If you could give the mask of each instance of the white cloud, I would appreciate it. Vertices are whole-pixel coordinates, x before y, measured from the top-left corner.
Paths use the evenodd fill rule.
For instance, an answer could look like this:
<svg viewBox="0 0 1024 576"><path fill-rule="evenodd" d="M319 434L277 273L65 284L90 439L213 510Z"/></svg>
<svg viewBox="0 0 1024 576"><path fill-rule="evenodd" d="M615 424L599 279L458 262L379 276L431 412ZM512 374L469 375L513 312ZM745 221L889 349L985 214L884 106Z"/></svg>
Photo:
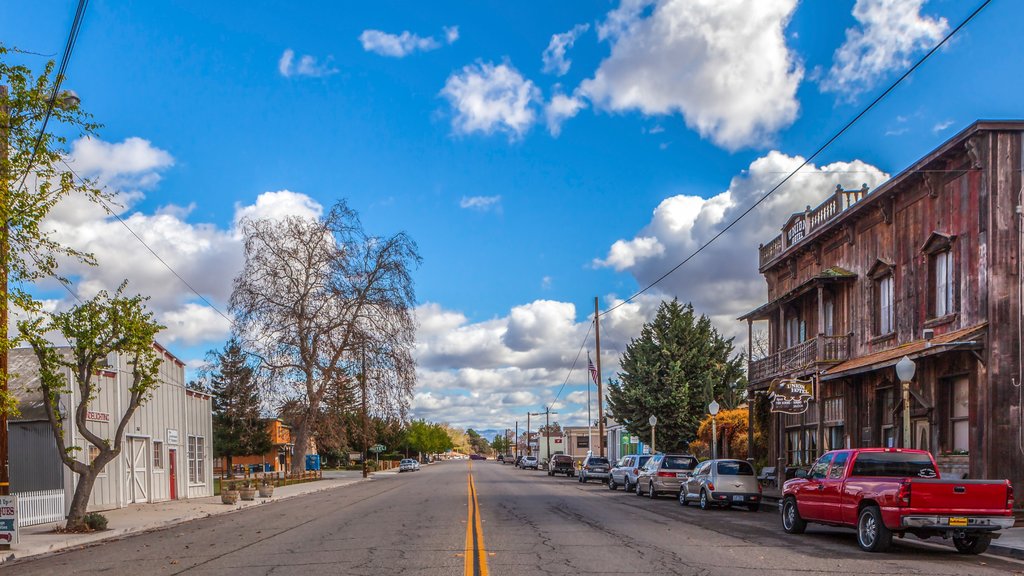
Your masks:
<svg viewBox="0 0 1024 576"><path fill-rule="evenodd" d="M255 219L282 218L289 216L297 216L307 218L317 218L323 213L323 207L307 195L287 190L272 192L265 192L257 197L255 204L249 205L235 204L235 214L234 223L236 227L245 218Z"/></svg>
<svg viewBox="0 0 1024 576"><path fill-rule="evenodd" d="M835 52L831 69L821 85L822 91L839 93L851 98L871 88L889 71L910 67L910 56L930 48L943 38L948 30L948 21L944 18L933 18L921 15L921 8L926 0L858 0L852 12L859 25L846 30L845 42Z"/></svg>
<svg viewBox="0 0 1024 576"><path fill-rule="evenodd" d="M370 52L389 57L401 58L418 51L424 52L434 50L442 45L432 37L421 37L408 31L396 35L376 30L364 30L359 37L364 50Z"/></svg>
<svg viewBox="0 0 1024 576"><path fill-rule="evenodd" d="M284 51L278 62L278 70L281 75L285 77L299 76L312 77L323 77L332 75L341 71L331 65L332 57L328 56L324 62L318 62L317 58L311 55L304 55L300 57L297 64L295 62L295 51L289 48Z"/></svg>
<svg viewBox="0 0 1024 576"><path fill-rule="evenodd" d="M158 337L161 342L168 345L178 344L188 346L208 342L224 340L230 332L231 323L211 307L193 302L189 302L177 309L163 311L158 317L158 321L166 327Z"/></svg>
<svg viewBox="0 0 1024 576"><path fill-rule="evenodd" d="M769 241L779 234L779 229L792 214L822 203L840 183L846 188L859 188L863 182L873 188L886 180L889 176L871 165L855 160L851 162L837 162L819 167L808 165L720 239L657 286L655 293L677 296L682 302L692 302L697 312L709 315L722 333L739 336L744 330L735 318L765 302L767 296L763 278L758 273L758 245ZM648 285L691 254L768 191L804 159L773 151L752 162L747 170L732 179L728 189L710 198L681 194L667 198L654 210L651 221L631 239L620 239L613 244L605 258L594 260L596 265L630 272L641 286Z"/></svg>
<svg viewBox="0 0 1024 576"><path fill-rule="evenodd" d="M547 290L551 288L553 284L553 278L550 276L543 276L541 280L541 289Z"/></svg>
<svg viewBox="0 0 1024 576"><path fill-rule="evenodd" d="M540 90L508 63L494 64L487 61L466 66L449 76L441 93L449 102L455 111L452 120L453 130L460 135L476 132L491 134L498 132L506 133L510 139L520 139L536 120L535 104L541 101Z"/></svg>
<svg viewBox="0 0 1024 576"><path fill-rule="evenodd" d="M944 120L939 122L938 122L933 126L932 131L936 133L944 131L951 126L955 122L952 120Z"/></svg>
<svg viewBox="0 0 1024 576"><path fill-rule="evenodd" d="M477 210L479 211L500 210L501 195L493 196L480 196L464 197L459 201L460 208Z"/></svg>
<svg viewBox="0 0 1024 576"><path fill-rule="evenodd" d="M719 0L624 0L598 27L599 38L611 42L611 55L602 62L592 78L582 82L580 91L599 108L615 111L637 110L648 115L682 114L688 126L718 145L731 150L765 143L777 131L793 123L800 107L795 94L804 74L799 58L787 47L784 30L796 6L796 0L769 2L723 2Z"/></svg>
<svg viewBox="0 0 1024 576"><path fill-rule="evenodd" d="M577 115L581 109L585 107L585 103L582 99L575 96L567 96L560 93L556 93L545 107L544 111L548 129L552 136L559 137L561 130L561 126L564 121Z"/></svg>
<svg viewBox="0 0 1024 576"><path fill-rule="evenodd" d="M459 26L447 26L442 28L445 35L445 39L448 44L452 44L459 39L460 35Z"/></svg>
<svg viewBox="0 0 1024 576"><path fill-rule="evenodd" d="M575 26L569 31L552 36L548 46L542 54L543 72L560 76L565 75L569 70L571 66L571 60L566 57L567 50L572 48L576 39L583 33L589 30L589 24L580 24Z"/></svg>

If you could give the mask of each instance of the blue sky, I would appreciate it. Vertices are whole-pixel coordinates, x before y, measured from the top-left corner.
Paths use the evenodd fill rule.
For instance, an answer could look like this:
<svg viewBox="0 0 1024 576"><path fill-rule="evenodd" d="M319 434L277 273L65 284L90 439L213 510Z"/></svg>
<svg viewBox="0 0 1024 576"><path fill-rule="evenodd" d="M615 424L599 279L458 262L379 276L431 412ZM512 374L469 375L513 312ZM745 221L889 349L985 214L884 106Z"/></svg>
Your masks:
<svg viewBox="0 0 1024 576"><path fill-rule="evenodd" d="M552 401L583 341L596 295L605 309L662 274L795 167L976 7L977 2L872 0L821 2L628 1L620 3L450 2L418 10L411 3L313 3L296 10L274 2L121 2L91 0L66 81L103 125L98 141L82 143L71 153L76 166L119 190L128 222L168 261L223 310L241 254L232 226L239 215L308 214L346 197L371 233L409 232L425 259L417 274L420 382L412 407L415 415L481 429L501 428ZM849 188L884 181L976 119L1020 118L1021 44L1016 39L1024 5L996 1L885 100L721 243L603 323L605 376L615 373L617 355L665 296L691 301L729 336L745 331L733 318L765 301L764 285L756 273L756 243L769 241L790 213L821 201L838 182ZM77 290L87 296L128 276L170 328L163 339L173 351L193 364L225 338L227 326L110 219L73 203L54 217L65 242L98 254L99 270L74 269ZM0 38L6 45L47 54L60 54L75 9L71 0L7 4L0 12ZM563 423L583 424L584 371L576 371L558 401ZM40 68L46 59L22 55L21 61Z"/></svg>

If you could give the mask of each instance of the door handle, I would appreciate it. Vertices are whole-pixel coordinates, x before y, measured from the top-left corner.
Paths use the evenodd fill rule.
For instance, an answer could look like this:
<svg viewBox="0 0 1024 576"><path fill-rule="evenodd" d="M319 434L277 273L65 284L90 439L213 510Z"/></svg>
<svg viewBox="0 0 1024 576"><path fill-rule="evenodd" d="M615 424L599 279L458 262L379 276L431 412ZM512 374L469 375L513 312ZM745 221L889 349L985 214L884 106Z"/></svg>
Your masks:
<svg viewBox="0 0 1024 576"><path fill-rule="evenodd" d="M817 490L819 491L823 491L824 487L824 485L819 483L817 486Z"/></svg>

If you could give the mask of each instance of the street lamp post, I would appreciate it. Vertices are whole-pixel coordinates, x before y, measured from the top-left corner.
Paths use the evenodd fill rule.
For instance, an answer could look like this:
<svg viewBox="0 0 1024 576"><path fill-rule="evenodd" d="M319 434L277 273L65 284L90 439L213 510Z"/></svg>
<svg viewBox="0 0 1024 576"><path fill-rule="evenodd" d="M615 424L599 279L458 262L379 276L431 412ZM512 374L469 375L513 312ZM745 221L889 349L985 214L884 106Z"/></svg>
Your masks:
<svg viewBox="0 0 1024 576"><path fill-rule="evenodd" d="M713 399L711 403L708 406L709 413L712 417L713 430L712 449L712 459L717 459L717 428L716 417L719 412L720 408L719 404Z"/></svg>
<svg viewBox="0 0 1024 576"><path fill-rule="evenodd" d="M904 356L895 366L896 372L898 377L901 382L903 407L903 448L912 448L911 436L910 409L910 384L916 372L916 363L907 356Z"/></svg>
<svg viewBox="0 0 1024 576"><path fill-rule="evenodd" d="M648 421L651 427L651 449L650 447L651 454L655 454L655 430L658 418L654 415L651 415Z"/></svg>

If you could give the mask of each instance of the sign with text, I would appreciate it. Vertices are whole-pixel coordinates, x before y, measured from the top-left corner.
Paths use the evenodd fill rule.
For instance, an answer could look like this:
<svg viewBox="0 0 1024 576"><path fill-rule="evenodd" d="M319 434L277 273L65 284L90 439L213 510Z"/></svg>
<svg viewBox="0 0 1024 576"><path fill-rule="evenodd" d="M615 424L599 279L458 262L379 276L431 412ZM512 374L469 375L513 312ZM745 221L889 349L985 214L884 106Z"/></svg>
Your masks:
<svg viewBox="0 0 1024 576"><path fill-rule="evenodd" d="M9 495L11 496L0 496L0 544L4 544L9 545L18 543L17 496Z"/></svg>
<svg viewBox="0 0 1024 576"><path fill-rule="evenodd" d="M792 379L781 379L773 381L768 390L768 397L771 404L771 411L780 413L793 414L802 414L808 409L810 401L813 397L814 379Z"/></svg>
<svg viewBox="0 0 1024 576"><path fill-rule="evenodd" d="M378 453L382 452L386 450L385 446L381 444L376 444L368 449L372 452Z"/></svg>
<svg viewBox="0 0 1024 576"><path fill-rule="evenodd" d="M94 411L86 411L86 420L96 422L109 423L109 413Z"/></svg>
<svg viewBox="0 0 1024 576"><path fill-rule="evenodd" d="M166 440L168 444L173 444L175 445L179 443L179 435L178 430L174 429L167 429L166 434Z"/></svg>

